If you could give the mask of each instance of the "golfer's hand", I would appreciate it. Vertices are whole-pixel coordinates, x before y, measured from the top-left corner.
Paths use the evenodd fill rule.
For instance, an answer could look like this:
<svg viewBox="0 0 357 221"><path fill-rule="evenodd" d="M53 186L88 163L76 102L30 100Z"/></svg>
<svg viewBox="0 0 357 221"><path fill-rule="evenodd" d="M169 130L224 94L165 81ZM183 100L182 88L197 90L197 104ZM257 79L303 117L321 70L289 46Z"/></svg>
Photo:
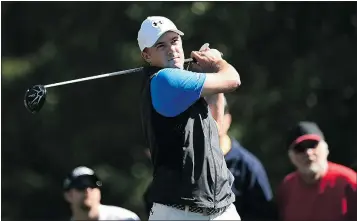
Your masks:
<svg viewBox="0 0 357 221"><path fill-rule="evenodd" d="M196 72L203 72L205 71L201 68L203 67L201 67L195 63L191 64L190 65L190 70ZM209 43L204 43L206 44L203 44L199 50L200 52L209 50Z"/></svg>
<svg viewBox="0 0 357 221"><path fill-rule="evenodd" d="M201 51L194 51L191 53L191 57L195 59L196 59L197 63L192 65L195 69L201 69L202 71L207 73L212 72L216 72L218 71L218 67L217 66L219 62L223 60L222 57L222 53L220 52L216 49L210 49L208 46L207 48Z"/></svg>

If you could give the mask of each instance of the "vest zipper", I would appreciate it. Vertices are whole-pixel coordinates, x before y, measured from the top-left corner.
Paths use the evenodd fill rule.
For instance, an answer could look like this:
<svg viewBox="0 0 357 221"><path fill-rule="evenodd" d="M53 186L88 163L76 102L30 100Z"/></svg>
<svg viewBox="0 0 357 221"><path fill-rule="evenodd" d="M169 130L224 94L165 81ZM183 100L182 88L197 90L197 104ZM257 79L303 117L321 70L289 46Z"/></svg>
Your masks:
<svg viewBox="0 0 357 221"><path fill-rule="evenodd" d="M216 209L216 197L217 181L217 175L216 162L213 152L211 141L212 137L211 136L211 123L210 121L209 133L210 143L209 141L210 145L211 154L213 159L214 165L215 177L214 192L214 209Z"/></svg>

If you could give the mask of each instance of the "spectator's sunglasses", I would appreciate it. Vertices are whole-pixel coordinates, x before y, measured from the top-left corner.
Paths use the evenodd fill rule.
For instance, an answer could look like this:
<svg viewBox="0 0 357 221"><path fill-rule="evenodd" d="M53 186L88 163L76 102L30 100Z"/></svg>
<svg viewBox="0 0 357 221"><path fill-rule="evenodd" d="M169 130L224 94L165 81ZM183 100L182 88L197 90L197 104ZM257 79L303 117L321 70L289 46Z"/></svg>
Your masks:
<svg viewBox="0 0 357 221"><path fill-rule="evenodd" d="M70 188L72 188L81 191L85 190L88 188L100 188L102 185L101 181L95 175L92 175L88 176L82 176L78 177L74 180L70 186Z"/></svg>
<svg viewBox="0 0 357 221"><path fill-rule="evenodd" d="M297 144L292 147L292 150L297 153L302 153L306 152L307 149L315 149L318 145L319 141L315 140L305 140Z"/></svg>

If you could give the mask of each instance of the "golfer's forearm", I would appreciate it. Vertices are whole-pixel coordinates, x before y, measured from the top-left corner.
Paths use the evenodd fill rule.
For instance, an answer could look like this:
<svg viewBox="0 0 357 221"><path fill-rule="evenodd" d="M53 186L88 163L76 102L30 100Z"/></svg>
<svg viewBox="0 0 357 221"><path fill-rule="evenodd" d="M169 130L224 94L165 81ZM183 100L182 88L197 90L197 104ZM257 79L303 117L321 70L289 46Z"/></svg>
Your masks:
<svg viewBox="0 0 357 221"><path fill-rule="evenodd" d="M219 94L215 94L208 97L206 99L210 107L212 115L216 121L219 130L219 134L221 134L221 128L223 128L224 107L225 100L224 95L223 93L222 93L217 93Z"/></svg>
<svg viewBox="0 0 357 221"><path fill-rule="evenodd" d="M222 61L217 62L217 73L221 75L223 77L228 81L232 81L232 84L237 87L241 84L239 73L237 71L234 67L224 60L220 60Z"/></svg>
<svg viewBox="0 0 357 221"><path fill-rule="evenodd" d="M213 94L230 92L236 89L240 84L240 78L238 73L233 66L232 66L225 61L223 59L215 64L214 65L215 73L212 73L206 74L206 78L204 83L202 92L202 96L209 96Z"/></svg>

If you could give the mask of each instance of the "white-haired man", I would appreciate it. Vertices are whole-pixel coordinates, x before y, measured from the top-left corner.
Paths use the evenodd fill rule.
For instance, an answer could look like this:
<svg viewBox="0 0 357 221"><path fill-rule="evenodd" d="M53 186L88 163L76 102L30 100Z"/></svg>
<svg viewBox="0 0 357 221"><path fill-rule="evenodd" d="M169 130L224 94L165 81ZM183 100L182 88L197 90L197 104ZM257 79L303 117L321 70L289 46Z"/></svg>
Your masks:
<svg viewBox="0 0 357 221"><path fill-rule="evenodd" d="M308 122L304 121L299 123L289 131L288 140L288 154L292 163L298 170L286 176L279 189L278 194L279 212L283 221L299 221L303 220L322 221L350 221L357 220L357 176L355 171L345 166L328 161L329 150L323 134L317 125L313 122Z"/></svg>

